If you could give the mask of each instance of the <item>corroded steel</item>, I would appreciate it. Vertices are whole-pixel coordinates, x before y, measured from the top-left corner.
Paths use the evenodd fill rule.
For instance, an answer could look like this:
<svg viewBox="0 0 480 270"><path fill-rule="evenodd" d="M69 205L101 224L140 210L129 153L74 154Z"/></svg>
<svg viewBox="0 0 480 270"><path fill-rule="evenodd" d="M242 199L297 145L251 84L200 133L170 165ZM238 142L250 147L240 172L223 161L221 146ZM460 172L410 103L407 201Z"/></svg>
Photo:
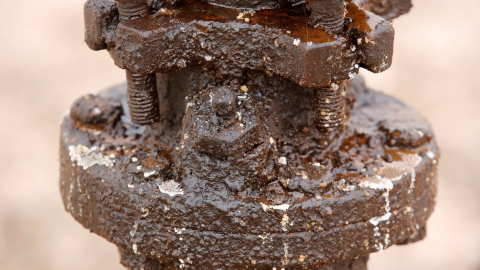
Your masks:
<svg viewBox="0 0 480 270"><path fill-rule="evenodd" d="M394 29L389 20L408 11L411 5L409 0L351 0L202 0L130 1L90 0L85 4L86 42L94 50L107 49L116 64L127 71L127 84L78 99L62 122L60 187L65 208L81 224L119 247L122 264L131 269L367 269L368 255L395 245L415 242L425 237L427 220L433 210L436 197L438 149L430 126L421 115L397 100L368 88L357 74L361 67L376 73L390 68L393 56Z"/></svg>

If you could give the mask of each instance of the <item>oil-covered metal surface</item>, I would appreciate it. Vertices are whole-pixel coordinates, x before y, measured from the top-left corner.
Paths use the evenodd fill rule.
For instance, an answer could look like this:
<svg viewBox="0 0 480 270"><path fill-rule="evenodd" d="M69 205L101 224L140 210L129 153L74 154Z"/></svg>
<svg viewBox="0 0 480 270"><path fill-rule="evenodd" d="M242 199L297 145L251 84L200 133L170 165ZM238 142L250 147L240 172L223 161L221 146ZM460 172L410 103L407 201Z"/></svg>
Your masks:
<svg viewBox="0 0 480 270"><path fill-rule="evenodd" d="M367 88L360 77L355 78L361 67L377 73L386 70L392 64L394 32L391 22L367 10L379 10L388 20L404 11L406 1L389 1L287 0L129 1L89 0L85 6L87 43L93 49L107 49L117 65L126 70L127 84L101 93L80 98L63 120L61 142L61 192L66 209L84 226L118 246L125 267L136 269L366 269L369 254L395 245L414 242L424 238L426 222L433 210L436 194L438 149L429 124L417 113L399 101Z"/></svg>
<svg viewBox="0 0 480 270"><path fill-rule="evenodd" d="M419 240L424 236L426 220L433 209L436 190L436 167L438 151L430 128L423 118L401 103L382 94L366 89L360 83L348 89L358 98L344 130L336 142L322 150L318 132L305 129L314 120L308 104L295 110L299 118L294 117L284 102L290 94L289 89L268 89L282 78L264 79L268 81L258 92L251 83L248 93L238 90L204 90L188 96L180 139L176 141L157 139L159 132L133 125L126 115L102 130L68 118L63 119L61 189L66 208L83 225L122 248L124 265L137 269L129 263L141 259L153 262L157 269L266 269L271 267L294 269L319 269L340 261L382 250L394 244L403 244ZM227 96L225 103L234 95L237 102L233 119L227 106L214 121L211 111L223 105L213 105L209 99L212 93ZM124 86L102 94L103 98L126 104ZM313 93L304 87L305 92L298 97L305 102L313 97ZM236 128L251 134L233 140ZM216 150L209 145L222 145L225 139L232 144ZM267 106L259 107L258 100L260 94ZM216 134L211 126L223 122ZM222 138L226 131L230 138ZM205 116L212 120L205 123ZM159 129L167 130L163 124Z"/></svg>
<svg viewBox="0 0 480 270"><path fill-rule="evenodd" d="M201 64L217 70L222 76L237 76L245 69L265 70L288 78L308 87L327 86L331 82L349 78L358 72L358 63L371 62L370 58L391 59L393 51L393 29L390 23L371 13L365 15L363 10L359 11L354 2L346 6L346 17L349 25L344 31L343 23L332 32L328 24L313 26L309 24L309 17L304 14L294 16L288 8L252 11L245 11L197 2L176 9L163 9L148 16L113 24L105 31L97 31L113 37L108 49L116 64L121 67L140 74L148 74L184 68L188 66ZM392 61L388 60L375 66L365 65L369 69L387 69ZM379 27L390 29L381 31L391 33L388 35L378 35L374 30ZM363 46L358 46L358 40L368 36L369 41L363 41ZM90 24L95 24L96 20L87 23L87 29ZM95 43L90 45L92 48L100 47ZM342 17L345 11L342 0ZM98 11L94 14L104 14ZM370 49L376 43L377 47Z"/></svg>

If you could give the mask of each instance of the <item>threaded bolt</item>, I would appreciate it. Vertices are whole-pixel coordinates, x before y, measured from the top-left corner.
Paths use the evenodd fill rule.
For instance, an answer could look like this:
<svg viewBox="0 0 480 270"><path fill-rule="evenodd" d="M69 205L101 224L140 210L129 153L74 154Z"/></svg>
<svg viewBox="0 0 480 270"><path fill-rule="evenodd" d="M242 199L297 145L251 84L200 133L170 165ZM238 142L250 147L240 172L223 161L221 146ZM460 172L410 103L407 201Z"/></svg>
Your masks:
<svg viewBox="0 0 480 270"><path fill-rule="evenodd" d="M158 121L160 117L158 96L156 84L156 78L155 74L143 75L131 72L127 70L127 83L128 103L132 122L141 125L150 125Z"/></svg>
<svg viewBox="0 0 480 270"><path fill-rule="evenodd" d="M343 29L345 17L345 5L344 1L334 0L307 0L307 7L309 7L311 11L310 20L310 25L315 27L319 25L323 26L327 31L334 33L338 33Z"/></svg>
<svg viewBox="0 0 480 270"><path fill-rule="evenodd" d="M344 86L333 83L331 85L324 87L316 88L314 91L314 99L313 110L314 124L317 130L323 133L328 133L333 131L342 129L345 123L345 103L343 95L344 90Z"/></svg>
<svg viewBox="0 0 480 270"><path fill-rule="evenodd" d="M150 11L150 7L147 2L146 0L117 0L118 5L119 19L122 22L127 20L139 18L146 16Z"/></svg>

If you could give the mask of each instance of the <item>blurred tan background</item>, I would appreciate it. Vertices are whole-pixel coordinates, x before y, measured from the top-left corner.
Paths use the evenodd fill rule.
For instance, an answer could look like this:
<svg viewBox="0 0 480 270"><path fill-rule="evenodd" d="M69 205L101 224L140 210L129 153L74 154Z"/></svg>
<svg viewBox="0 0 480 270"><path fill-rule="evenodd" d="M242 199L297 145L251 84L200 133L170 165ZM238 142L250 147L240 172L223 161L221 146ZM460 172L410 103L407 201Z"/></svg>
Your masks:
<svg viewBox="0 0 480 270"><path fill-rule="evenodd" d="M84 229L64 211L58 191L58 153L59 119L77 97L122 82L125 74L114 65L107 52L91 52L83 42L83 0L60 1L56 0L29 1L25 0L6 1L0 0L0 243L0 269L117 269L121 269L116 247ZM393 67L385 73L375 75L364 72L369 85L398 97L423 113L432 123L442 150L440 165L440 182L437 208L430 220L427 239L412 246L391 248L383 253L371 256L370 269L459 269L480 270L480 120L480 90L480 0L414 0L415 6L411 13L396 20L396 47Z"/></svg>

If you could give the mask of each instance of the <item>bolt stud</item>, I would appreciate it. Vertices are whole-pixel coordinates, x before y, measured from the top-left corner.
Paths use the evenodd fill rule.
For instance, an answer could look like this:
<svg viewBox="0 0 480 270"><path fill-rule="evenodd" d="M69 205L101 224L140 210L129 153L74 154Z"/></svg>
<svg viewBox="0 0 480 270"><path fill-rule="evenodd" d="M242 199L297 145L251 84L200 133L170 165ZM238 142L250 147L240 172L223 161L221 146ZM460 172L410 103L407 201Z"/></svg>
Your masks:
<svg viewBox="0 0 480 270"><path fill-rule="evenodd" d="M344 89L343 85L332 83L331 85L323 87L317 88L314 91L313 115L315 128L323 133L328 133L333 131L342 129L345 123L345 103L343 95Z"/></svg>
<svg viewBox="0 0 480 270"><path fill-rule="evenodd" d="M127 83L128 103L132 122L141 125L150 125L158 121L160 117L158 96L156 84L156 78L155 74L143 75L127 71Z"/></svg>
<svg viewBox="0 0 480 270"><path fill-rule="evenodd" d="M310 24L315 27L319 25L323 26L327 31L334 33L340 32L343 28L345 16L345 5L344 1L334 0L307 0L307 7L309 7L311 11L310 20Z"/></svg>
<svg viewBox="0 0 480 270"><path fill-rule="evenodd" d="M120 21L124 21L132 19L140 18L146 16L150 11L150 7L147 2L148 1L142 0L117 0L119 16Z"/></svg>

